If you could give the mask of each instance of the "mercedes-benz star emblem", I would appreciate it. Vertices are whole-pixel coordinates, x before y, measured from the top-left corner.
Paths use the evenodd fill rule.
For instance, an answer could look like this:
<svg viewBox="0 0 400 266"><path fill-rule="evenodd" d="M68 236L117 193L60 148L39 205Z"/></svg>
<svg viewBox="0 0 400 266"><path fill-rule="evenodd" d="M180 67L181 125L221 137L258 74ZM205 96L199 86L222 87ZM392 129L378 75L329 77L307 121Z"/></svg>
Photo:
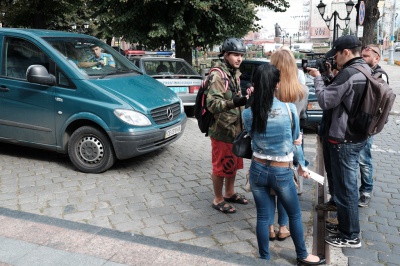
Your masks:
<svg viewBox="0 0 400 266"><path fill-rule="evenodd" d="M167 108L166 112L167 110L167 118L170 120L174 119L172 118L174 117L172 108Z"/></svg>

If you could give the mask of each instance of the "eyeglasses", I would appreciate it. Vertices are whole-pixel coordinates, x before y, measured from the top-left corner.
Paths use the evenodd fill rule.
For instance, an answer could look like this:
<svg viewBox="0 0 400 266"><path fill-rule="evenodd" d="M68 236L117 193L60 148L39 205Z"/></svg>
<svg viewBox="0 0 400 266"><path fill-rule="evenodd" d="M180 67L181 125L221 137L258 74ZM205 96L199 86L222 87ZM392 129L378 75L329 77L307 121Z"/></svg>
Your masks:
<svg viewBox="0 0 400 266"><path fill-rule="evenodd" d="M379 56L380 56L380 54L372 48L368 46L365 47L364 46L362 50L368 51L372 51Z"/></svg>

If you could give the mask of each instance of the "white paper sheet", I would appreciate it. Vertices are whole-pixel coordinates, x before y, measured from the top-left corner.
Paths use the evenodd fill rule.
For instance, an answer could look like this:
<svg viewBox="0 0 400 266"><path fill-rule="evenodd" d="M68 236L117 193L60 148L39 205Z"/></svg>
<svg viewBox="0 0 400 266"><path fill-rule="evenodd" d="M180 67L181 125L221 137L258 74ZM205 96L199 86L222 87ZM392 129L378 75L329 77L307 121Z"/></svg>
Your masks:
<svg viewBox="0 0 400 266"><path fill-rule="evenodd" d="M322 185L324 184L325 177L318 174L310 170L309 171L311 178L312 179L316 181Z"/></svg>

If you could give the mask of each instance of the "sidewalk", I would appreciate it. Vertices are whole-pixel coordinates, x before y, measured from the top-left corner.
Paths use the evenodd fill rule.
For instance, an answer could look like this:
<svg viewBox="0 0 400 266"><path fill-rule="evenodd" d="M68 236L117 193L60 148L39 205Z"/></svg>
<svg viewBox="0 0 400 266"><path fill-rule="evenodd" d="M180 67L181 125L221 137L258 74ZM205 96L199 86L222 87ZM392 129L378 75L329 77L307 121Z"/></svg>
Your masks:
<svg viewBox="0 0 400 266"><path fill-rule="evenodd" d="M99 195L98 202L93 203L94 196L88 192L99 192L90 179L94 175L82 175L71 171L67 173L69 164L67 159L55 160L51 158L24 157L14 153L3 155L3 151L0 156L0 266L38 265L42 266L53 265L83 266L92 265L207 265L295 265L295 252L291 239L281 242L277 241L271 242L272 261L264 261L257 258L255 234L255 208L252 202L247 206L238 206L238 213L233 216L221 214L210 208L210 192L203 187L210 186L208 173L198 174L203 179L183 180L187 184L195 185L197 201L186 203L195 195L182 193L175 198L171 197L172 189L182 190L182 188L167 184L168 191L159 191L162 185L148 184L152 190L138 186L141 190L163 196L146 199L156 208L144 210L123 205L120 201L116 207L123 206L131 216L155 213L158 209L173 211L172 207L159 206L156 202L169 200L172 204L187 208L182 217L188 221L193 218L192 207L199 211L194 218L199 222L191 221L186 224L169 213L158 214L163 220L170 219L166 225L156 226L161 222L151 217L142 218L149 224L141 231L136 228L123 230L129 225L139 224L138 220L122 220L123 212L117 219L109 215ZM400 221L399 172L400 151L398 141L400 118L400 66L388 66L383 60L380 65L388 72L390 84L398 96L389 121L382 133L375 137L372 151L375 176L373 196L369 208L360 208L360 216L362 235L362 249L337 248L331 248L331 265L400 265L400 239L399 235ZM30 172L43 162L48 167L57 168L61 175L53 173L37 173L44 178L36 182L45 182L52 179L68 180L70 174L71 183L63 185L74 198L66 204L61 199L59 204L65 207L63 217L59 218L57 206L47 211L46 205L41 206L43 199L32 195L48 193L44 198L51 198L53 191L36 191L33 183L29 186L14 190L14 184L9 183L15 176L22 175L25 182L32 176L21 174L24 164L31 164ZM305 181L305 191L300 197L306 242L308 251L312 250L313 221L315 203L313 197L316 183ZM127 180L139 171L138 166L132 160L114 168L99 181L110 187L106 180L115 176L117 181L125 187L131 184ZM178 156L171 151L182 152L190 146L196 150L199 144L193 144L198 135L190 135L191 128L195 129L195 122L190 119L187 126L188 133L163 155ZM312 136L306 136L304 150L312 165L315 157L315 142ZM92 205L101 205L101 209L94 209L93 213L104 212L98 218L99 224L91 224L86 214ZM154 169L163 156L151 155L141 164L148 163L148 169ZM151 170L150 178L159 182L173 178L164 172L160 174ZM181 231L170 231L176 234L157 233L160 227L166 230L178 223L182 225ZM86 198L78 198L78 192L71 190L81 181L81 187L86 186ZM237 186L243 188L245 171L241 171ZM72 212L74 206L78 209L85 207L80 216ZM177 238L190 231L192 239ZM55 193L62 196L61 187L54 187ZM202 146L209 145L205 137L201 136ZM108 217L114 223L105 223L103 217ZM197 160L197 153L186 161ZM18 161L19 169L13 164L13 160ZM251 192L245 195L252 201ZM72 202L79 200L83 207ZM221 231L222 226L233 225ZM126 196L119 194L119 201ZM212 239L217 245L208 244ZM205 157L210 157L205 150ZM20 196L26 192L25 198ZM182 176L188 176L185 171ZM198 159L200 164L205 162ZM249 166L247 161L244 168ZM172 234L177 240L173 241ZM156 179L159 174L162 178ZM145 205L141 202L141 208Z"/></svg>
<svg viewBox="0 0 400 266"><path fill-rule="evenodd" d="M95 266L100 265L112 266L123 265L255 265L261 264L260 260L251 257L213 250L175 242L122 232L114 230L37 215L0 208L0 222L1 226L0 241L0 266L11 265L19 266L26 265L33 266L56 265L87 266L91 265Z"/></svg>

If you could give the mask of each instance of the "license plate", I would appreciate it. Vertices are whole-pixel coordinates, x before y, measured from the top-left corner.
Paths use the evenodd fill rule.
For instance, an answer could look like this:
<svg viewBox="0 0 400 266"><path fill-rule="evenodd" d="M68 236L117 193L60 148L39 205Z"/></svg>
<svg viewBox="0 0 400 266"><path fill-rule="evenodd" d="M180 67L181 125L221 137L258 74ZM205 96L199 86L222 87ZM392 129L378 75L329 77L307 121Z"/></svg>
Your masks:
<svg viewBox="0 0 400 266"><path fill-rule="evenodd" d="M168 138L181 132L181 125L178 126L173 128L172 128L166 131L165 136L165 138Z"/></svg>
<svg viewBox="0 0 400 266"><path fill-rule="evenodd" d="M188 92L188 87L168 87L176 93L179 93Z"/></svg>

